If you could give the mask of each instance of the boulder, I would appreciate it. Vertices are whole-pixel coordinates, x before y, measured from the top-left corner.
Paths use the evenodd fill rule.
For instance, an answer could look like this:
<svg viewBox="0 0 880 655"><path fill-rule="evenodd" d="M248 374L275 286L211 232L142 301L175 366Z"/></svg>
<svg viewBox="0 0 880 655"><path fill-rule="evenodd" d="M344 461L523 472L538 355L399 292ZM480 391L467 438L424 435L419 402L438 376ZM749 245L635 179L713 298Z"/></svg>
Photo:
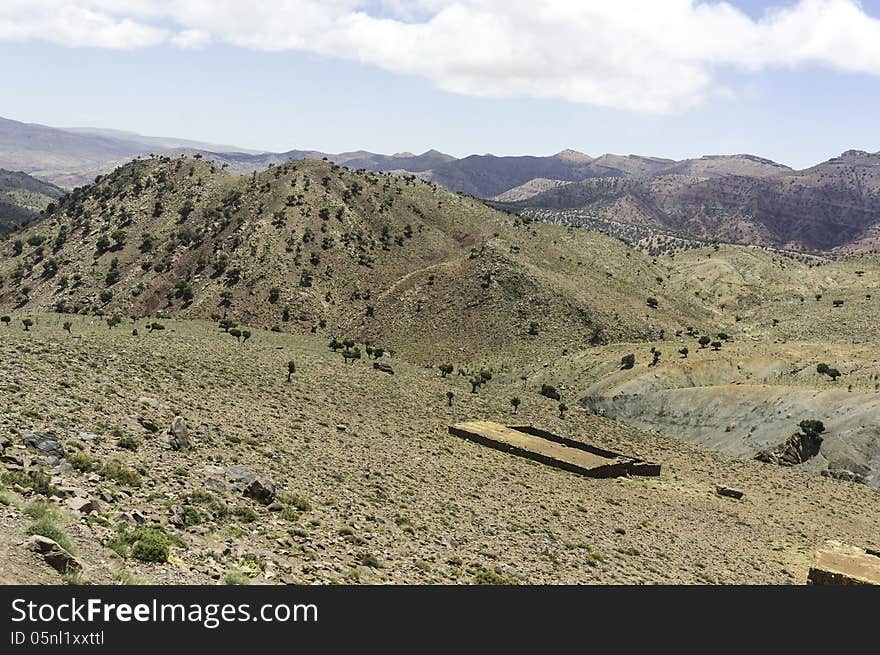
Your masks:
<svg viewBox="0 0 880 655"><path fill-rule="evenodd" d="M192 442L189 436L185 419L181 416L175 416L172 422L169 432L171 436L170 443L171 447L177 450L188 450L192 448Z"/></svg>
<svg viewBox="0 0 880 655"><path fill-rule="evenodd" d="M784 442L773 448L759 452L754 459L764 462L784 466L793 466L804 463L819 453L823 438L817 434L811 434L795 433Z"/></svg>
<svg viewBox="0 0 880 655"><path fill-rule="evenodd" d="M52 539L39 535L33 535L26 543L28 548L32 551L40 554L47 563L60 573L75 572L79 572L83 569L79 561Z"/></svg>
<svg viewBox="0 0 880 655"><path fill-rule="evenodd" d="M24 437L23 442L27 447L37 451L46 457L47 463L53 466L58 463L65 455L65 451L58 436L51 432L47 431L37 431L29 434Z"/></svg>
<svg viewBox="0 0 880 655"><path fill-rule="evenodd" d="M258 476L247 485L244 490L244 495L264 505L269 505L275 500L275 485L273 481L262 476Z"/></svg>
<svg viewBox="0 0 880 655"><path fill-rule="evenodd" d="M101 509L99 501L92 499L80 497L69 498L65 503L65 504L70 510L84 514L88 514L95 511L100 513Z"/></svg>
<svg viewBox="0 0 880 655"><path fill-rule="evenodd" d="M867 484L865 477L852 471L844 469L825 469L820 472L822 476L853 483L862 484Z"/></svg>
<svg viewBox="0 0 880 655"><path fill-rule="evenodd" d="M160 431L159 426L152 420L148 418L144 417L139 417L137 420L140 426L149 432L154 434Z"/></svg>
<svg viewBox="0 0 880 655"><path fill-rule="evenodd" d="M741 489L720 484L715 484L716 493L719 495L736 499L740 499L744 496L744 492Z"/></svg>
<svg viewBox="0 0 880 655"><path fill-rule="evenodd" d="M393 367L389 364L382 362L374 362L372 367L376 370L393 375L395 374Z"/></svg>

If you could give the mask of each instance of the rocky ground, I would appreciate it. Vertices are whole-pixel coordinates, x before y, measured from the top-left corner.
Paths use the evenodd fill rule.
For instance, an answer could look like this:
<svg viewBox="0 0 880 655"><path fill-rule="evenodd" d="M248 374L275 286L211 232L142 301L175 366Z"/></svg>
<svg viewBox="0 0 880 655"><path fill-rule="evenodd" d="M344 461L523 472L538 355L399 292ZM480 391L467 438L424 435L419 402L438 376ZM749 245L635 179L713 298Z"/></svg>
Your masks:
<svg viewBox="0 0 880 655"><path fill-rule="evenodd" d="M475 395L466 377L383 357L395 374L378 371L367 357L348 364L322 338L257 331L243 344L208 322L162 320L163 330L147 331L145 320L109 328L100 319L43 314L27 332L18 323L0 326L0 438L4 438L0 508L0 583L281 583L805 583L811 553L827 539L880 548L880 499L878 489L725 455L577 410L575 392L565 389L562 398L571 408L560 419L558 402L539 395L541 373L497 368ZM663 464L660 478L587 479L449 436L449 424L474 418L531 424ZM64 543L81 568L59 575L29 532ZM715 493L718 482L744 490L740 501ZM515 417L510 398L522 399ZM27 473L43 469L48 478ZM287 382L289 361L296 367ZM71 335L61 328L71 320Z"/></svg>

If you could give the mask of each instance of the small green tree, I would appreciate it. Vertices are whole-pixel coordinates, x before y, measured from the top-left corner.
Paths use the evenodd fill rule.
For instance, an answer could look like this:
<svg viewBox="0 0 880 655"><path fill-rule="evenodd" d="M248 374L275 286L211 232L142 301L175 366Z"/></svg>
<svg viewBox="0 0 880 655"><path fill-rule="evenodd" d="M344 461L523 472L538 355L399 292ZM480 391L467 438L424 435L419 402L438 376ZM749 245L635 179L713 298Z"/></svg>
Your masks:
<svg viewBox="0 0 880 655"><path fill-rule="evenodd" d="M813 419L807 419L799 422L799 427L804 434L809 437L815 437L824 432L825 431L825 427L822 421Z"/></svg>
<svg viewBox="0 0 880 655"><path fill-rule="evenodd" d="M627 354L621 358L621 368L625 370L632 369L635 364L635 354Z"/></svg>
<svg viewBox="0 0 880 655"><path fill-rule="evenodd" d="M705 348L707 346L711 343L711 338L705 335L704 335L699 338L698 342L701 348Z"/></svg>
<svg viewBox="0 0 880 655"><path fill-rule="evenodd" d="M450 364L441 364L438 368L441 374L441 377L446 378L448 374L451 374L455 368Z"/></svg>
<svg viewBox="0 0 880 655"><path fill-rule="evenodd" d="M513 406L514 410L514 414L518 414L518 408L521 403L521 402L520 398L516 397L514 397L510 399L510 404Z"/></svg>
<svg viewBox="0 0 880 655"><path fill-rule="evenodd" d="M830 369L829 368L828 364L824 363L819 363L816 368L817 373L821 375L826 375Z"/></svg>
<svg viewBox="0 0 880 655"><path fill-rule="evenodd" d="M244 343L245 342L251 338L252 334L250 330L242 330L241 335Z"/></svg>
<svg viewBox="0 0 880 655"><path fill-rule="evenodd" d="M565 416L565 412L568 410L568 406L564 403L560 403L558 407L559 413L559 418L563 420Z"/></svg>
<svg viewBox="0 0 880 655"><path fill-rule="evenodd" d="M689 349L685 346L678 350L679 354L681 354L682 358L687 358L689 353Z"/></svg>
<svg viewBox="0 0 880 655"><path fill-rule="evenodd" d="M292 375L295 373L296 369L295 362L290 360L287 365L287 383L291 382Z"/></svg>
<svg viewBox="0 0 880 655"><path fill-rule="evenodd" d="M657 308L658 306L658 301L657 299L653 297L649 297L646 302L647 306L648 306L653 309Z"/></svg>
<svg viewBox="0 0 880 655"><path fill-rule="evenodd" d="M831 378L832 382L836 382L837 378L841 376L841 374L839 370L835 368L829 368L828 372L827 370L827 375Z"/></svg>
<svg viewBox="0 0 880 655"><path fill-rule="evenodd" d="M479 388L483 384L483 380L480 376L476 375L471 377L469 381L472 387L471 392L472 393L476 394Z"/></svg>
<svg viewBox="0 0 880 655"><path fill-rule="evenodd" d="M26 318L22 320L22 322L24 331L29 331L30 327L34 326L34 321L30 318Z"/></svg>
<svg viewBox="0 0 880 655"><path fill-rule="evenodd" d="M715 341L711 343L711 347L716 351L720 350L723 344L719 341Z"/></svg>
<svg viewBox="0 0 880 655"><path fill-rule="evenodd" d="M454 397L454 393L452 391L448 391L446 394L448 406L452 406L453 401Z"/></svg>
<svg viewBox="0 0 880 655"><path fill-rule="evenodd" d="M328 346L333 352L336 352L342 348L343 348L343 344L334 337L329 343Z"/></svg>
<svg viewBox="0 0 880 655"><path fill-rule="evenodd" d="M240 343L242 335L242 331L236 328L231 328L228 332L231 336L235 337L239 343Z"/></svg>
<svg viewBox="0 0 880 655"><path fill-rule="evenodd" d="M5 323L8 328L11 322L11 317L7 315L3 315L5 316L0 317L0 322L1 322Z"/></svg>
<svg viewBox="0 0 880 655"><path fill-rule="evenodd" d="M70 321L65 321L63 325L63 330L71 334L72 322Z"/></svg>

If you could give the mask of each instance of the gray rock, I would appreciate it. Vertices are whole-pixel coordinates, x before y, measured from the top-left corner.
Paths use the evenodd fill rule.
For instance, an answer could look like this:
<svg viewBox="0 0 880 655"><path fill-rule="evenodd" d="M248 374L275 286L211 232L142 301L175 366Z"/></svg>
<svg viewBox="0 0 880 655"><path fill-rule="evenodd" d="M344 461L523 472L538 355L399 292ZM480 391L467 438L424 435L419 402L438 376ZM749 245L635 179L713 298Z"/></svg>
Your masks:
<svg viewBox="0 0 880 655"><path fill-rule="evenodd" d="M58 436L51 432L45 431L37 431L29 434L24 437L23 442L27 447L37 451L46 456L49 461L50 465L57 464L65 455L65 451Z"/></svg>
<svg viewBox="0 0 880 655"><path fill-rule="evenodd" d="M239 465L230 465L225 468L224 471L225 476L231 481L236 482L241 482L248 484L258 477L257 473L253 470L247 467Z"/></svg>
<svg viewBox="0 0 880 655"><path fill-rule="evenodd" d="M75 572L80 572L83 568L79 561L52 539L39 535L33 535L26 543L28 548L32 551L40 554L47 563L60 573Z"/></svg>
<svg viewBox="0 0 880 655"><path fill-rule="evenodd" d="M99 512L101 511L100 502L93 499L78 497L74 497L68 499L65 503L66 506L73 511L84 514L88 514L94 511Z"/></svg>
<svg viewBox="0 0 880 655"><path fill-rule="evenodd" d="M149 432L154 434L160 431L159 426L152 420L148 418L144 417L139 417L137 420L140 426Z"/></svg>
<svg viewBox="0 0 880 655"><path fill-rule="evenodd" d="M764 462L784 466L792 466L804 463L819 453L823 440L822 436L811 434L795 433L784 442L773 448L759 452L754 459Z"/></svg>
<svg viewBox="0 0 880 655"><path fill-rule="evenodd" d="M738 488L726 486L727 485L716 484L715 486L717 494L722 496L729 497L736 499L740 499L744 496L744 492Z"/></svg>
<svg viewBox="0 0 880 655"><path fill-rule="evenodd" d="M169 432L171 436L170 443L171 447L177 450L188 450L192 448L192 443L188 433L186 422L182 416L175 416L172 422Z"/></svg>
<svg viewBox="0 0 880 655"><path fill-rule="evenodd" d="M244 495L264 505L269 505L275 500L275 486L274 482L267 478L259 476L248 484L244 490Z"/></svg>
<svg viewBox="0 0 880 655"><path fill-rule="evenodd" d="M169 522L176 527L183 528L186 524L186 519L184 511L182 507L178 505L173 505L169 511Z"/></svg>

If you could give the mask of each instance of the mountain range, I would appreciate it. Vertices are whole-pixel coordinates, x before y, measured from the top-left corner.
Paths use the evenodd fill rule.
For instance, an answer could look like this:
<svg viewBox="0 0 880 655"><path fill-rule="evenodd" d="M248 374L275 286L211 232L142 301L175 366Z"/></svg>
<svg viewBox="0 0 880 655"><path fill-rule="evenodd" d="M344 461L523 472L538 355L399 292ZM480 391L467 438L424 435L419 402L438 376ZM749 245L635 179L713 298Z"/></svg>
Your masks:
<svg viewBox="0 0 880 655"><path fill-rule="evenodd" d="M570 149L550 156L516 156L472 155L460 159L433 149L421 154L403 153L384 155L360 150L335 154L303 149L269 153L184 139L142 136L131 132L92 128L55 128L0 119L0 168L21 172L65 188L80 186L134 158L152 154L195 156L235 174L249 174L295 160L322 159L347 168L415 177L537 219L573 225L610 226L609 233L624 238L633 227L643 239L645 234L766 246L790 250L845 253L878 251L880 247L880 154L854 150L802 171L749 154L707 156L679 161L655 157L606 154L595 158ZM22 216L4 221L8 224L22 221Z"/></svg>

